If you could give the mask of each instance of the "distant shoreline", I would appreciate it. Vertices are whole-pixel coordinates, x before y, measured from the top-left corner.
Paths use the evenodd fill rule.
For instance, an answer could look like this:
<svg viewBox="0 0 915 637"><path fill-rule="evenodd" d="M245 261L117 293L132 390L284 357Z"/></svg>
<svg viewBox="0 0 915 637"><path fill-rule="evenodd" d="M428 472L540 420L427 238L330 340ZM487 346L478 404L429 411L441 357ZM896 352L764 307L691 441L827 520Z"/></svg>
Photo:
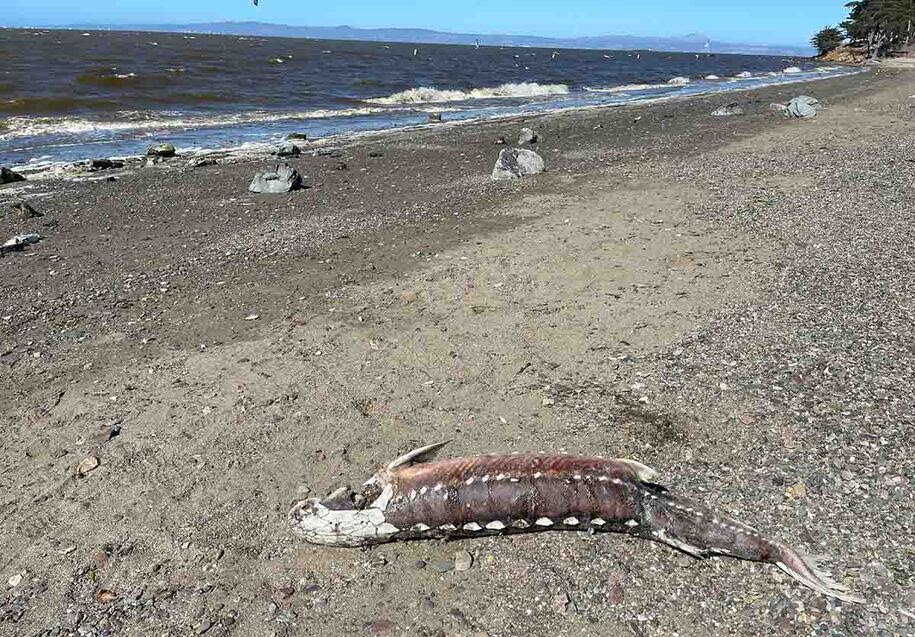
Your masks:
<svg viewBox="0 0 915 637"><path fill-rule="evenodd" d="M245 36L279 38L412 44L469 46L494 47L630 51L649 51L671 53L708 53L726 55L748 55L813 57L815 50L808 45L762 44L717 42L701 34L678 37L664 37L616 35L562 38L504 34L477 34L451 33L425 29L394 28L388 29L364 29L345 26L329 27L294 26L259 22L217 22L213 23L111 25L98 24L18 27L0 27L0 29L27 30L107 31L135 33L160 33Z"/></svg>

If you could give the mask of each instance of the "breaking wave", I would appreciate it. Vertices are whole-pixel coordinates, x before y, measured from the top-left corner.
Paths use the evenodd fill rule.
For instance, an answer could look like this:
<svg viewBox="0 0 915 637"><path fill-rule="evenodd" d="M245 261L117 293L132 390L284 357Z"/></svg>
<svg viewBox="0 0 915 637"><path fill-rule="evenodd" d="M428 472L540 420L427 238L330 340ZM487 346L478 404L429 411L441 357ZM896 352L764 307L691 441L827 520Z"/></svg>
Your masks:
<svg viewBox="0 0 915 637"><path fill-rule="evenodd" d="M79 135L91 133L193 129L295 120L357 117L389 112L381 108L364 107L349 109L320 109L311 111L278 113L252 112L210 117L179 116L163 118L161 113L150 114L133 113L131 118L117 121L59 117L13 117L0 121L0 139L7 139L48 135Z"/></svg>
<svg viewBox="0 0 915 637"><path fill-rule="evenodd" d="M364 100L369 103L384 105L394 105L449 102L504 98L525 98L556 95L565 95L569 93L569 86L562 84L526 83L508 83L492 88L478 88L465 91L457 90L444 90L428 87L412 88L389 96Z"/></svg>

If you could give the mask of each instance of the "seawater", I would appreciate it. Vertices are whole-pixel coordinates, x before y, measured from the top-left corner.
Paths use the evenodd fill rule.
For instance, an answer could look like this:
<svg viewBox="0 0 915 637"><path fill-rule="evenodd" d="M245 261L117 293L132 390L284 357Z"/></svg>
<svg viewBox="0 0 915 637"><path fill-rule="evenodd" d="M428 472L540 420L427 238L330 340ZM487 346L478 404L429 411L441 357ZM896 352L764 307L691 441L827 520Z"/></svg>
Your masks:
<svg viewBox="0 0 915 637"><path fill-rule="evenodd" d="M443 112L447 120L490 118L705 94L855 72L848 69L822 66L803 58L762 56L495 47L329 41L218 35L135 32L0 29L0 36L0 165L22 165L141 154L149 144L167 141L181 148L230 148L277 139L290 132L303 132L313 138L418 125L427 122L429 112Z"/></svg>

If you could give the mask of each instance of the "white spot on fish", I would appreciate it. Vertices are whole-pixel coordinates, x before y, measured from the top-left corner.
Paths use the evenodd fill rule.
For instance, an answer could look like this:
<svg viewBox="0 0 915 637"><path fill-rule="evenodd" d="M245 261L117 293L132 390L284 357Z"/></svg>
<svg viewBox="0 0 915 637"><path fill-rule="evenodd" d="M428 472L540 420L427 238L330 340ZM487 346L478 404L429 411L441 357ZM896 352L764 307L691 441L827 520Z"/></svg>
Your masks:
<svg viewBox="0 0 915 637"><path fill-rule="evenodd" d="M486 525L486 528L492 530L501 530L505 528L505 524L502 522L497 520L491 522Z"/></svg>
<svg viewBox="0 0 915 637"><path fill-rule="evenodd" d="M573 477L574 480L579 481L583 478L582 477L580 474L575 474Z"/></svg>
<svg viewBox="0 0 915 637"><path fill-rule="evenodd" d="M553 521L545 517L541 517L535 521L535 524L542 527L548 527L554 525Z"/></svg>
<svg viewBox="0 0 915 637"><path fill-rule="evenodd" d="M504 480L506 477L506 475L501 473L497 475L495 479L498 481Z"/></svg>
<svg viewBox="0 0 915 637"><path fill-rule="evenodd" d="M439 491L443 489L443 485L442 483L438 483L433 487L433 491Z"/></svg>
<svg viewBox="0 0 915 637"><path fill-rule="evenodd" d="M634 520L628 520L625 524L626 524L626 526L631 528L639 525L638 521Z"/></svg>
<svg viewBox="0 0 915 637"><path fill-rule="evenodd" d="M473 477L469 477L465 482L465 484L469 486L473 484L475 480L475 478Z"/></svg>
<svg viewBox="0 0 915 637"><path fill-rule="evenodd" d="M480 531L482 528L479 524L475 522L464 524L463 529L469 531Z"/></svg>
<svg viewBox="0 0 915 637"><path fill-rule="evenodd" d="M591 521L592 526L593 525L600 526L606 525L606 521L601 518L596 518Z"/></svg>
<svg viewBox="0 0 915 637"><path fill-rule="evenodd" d="M452 531L456 530L456 526L452 524L446 524L439 527L438 528L442 530L448 531Z"/></svg>
<svg viewBox="0 0 915 637"><path fill-rule="evenodd" d="M601 482L605 482L610 480L611 479L607 476L601 476L597 479Z"/></svg>
<svg viewBox="0 0 915 637"><path fill-rule="evenodd" d="M425 487L425 486L420 489L420 495L425 495L427 492L428 491L428 487Z"/></svg>
<svg viewBox="0 0 915 637"><path fill-rule="evenodd" d="M427 531L431 528L430 527L424 524L420 523L420 524L413 525L411 528L412 531L421 532Z"/></svg>
<svg viewBox="0 0 915 637"><path fill-rule="evenodd" d="M489 481L490 477L488 474L482 477L482 482L486 483L487 482Z"/></svg>
<svg viewBox="0 0 915 637"><path fill-rule="evenodd" d="M538 471L533 474L533 478L538 479L543 475L542 473Z"/></svg>
<svg viewBox="0 0 915 637"><path fill-rule="evenodd" d="M529 522L523 519L519 519L512 522L512 526L516 528L525 529L529 528L531 526Z"/></svg>
<svg viewBox="0 0 915 637"><path fill-rule="evenodd" d="M563 520L563 524L571 526L574 526L579 524L579 520L575 517L569 517Z"/></svg>

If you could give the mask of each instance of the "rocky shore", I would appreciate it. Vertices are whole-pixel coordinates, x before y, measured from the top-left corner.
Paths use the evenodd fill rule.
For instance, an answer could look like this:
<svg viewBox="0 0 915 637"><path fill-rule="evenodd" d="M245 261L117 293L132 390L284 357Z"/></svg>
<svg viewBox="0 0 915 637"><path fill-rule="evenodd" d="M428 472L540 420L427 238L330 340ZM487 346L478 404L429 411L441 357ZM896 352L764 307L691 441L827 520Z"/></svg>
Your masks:
<svg viewBox="0 0 915 637"><path fill-rule="evenodd" d="M31 178L0 185L0 239L35 233L42 239L0 255L0 494L0 635L407 635L483 637L579 635L915 635L915 499L915 348L914 134L915 74L877 68L858 76L638 107L595 110L361 137L343 145L296 140L301 152L282 157L302 178L302 188L283 194L251 193L252 177L275 168L278 158L179 157L81 169L57 178ZM773 567L721 559L699 562L661 545L616 535L549 534L445 543L423 542L360 550L313 548L291 537L285 517L295 500L359 482L408 448L452 438L451 454L544 450L632 457L660 471L662 483L825 559L829 571L868 601L863 605L840 604L800 587ZM526 127L546 172L494 181L493 165ZM817 99L815 118L790 118L769 108L803 94Z"/></svg>

